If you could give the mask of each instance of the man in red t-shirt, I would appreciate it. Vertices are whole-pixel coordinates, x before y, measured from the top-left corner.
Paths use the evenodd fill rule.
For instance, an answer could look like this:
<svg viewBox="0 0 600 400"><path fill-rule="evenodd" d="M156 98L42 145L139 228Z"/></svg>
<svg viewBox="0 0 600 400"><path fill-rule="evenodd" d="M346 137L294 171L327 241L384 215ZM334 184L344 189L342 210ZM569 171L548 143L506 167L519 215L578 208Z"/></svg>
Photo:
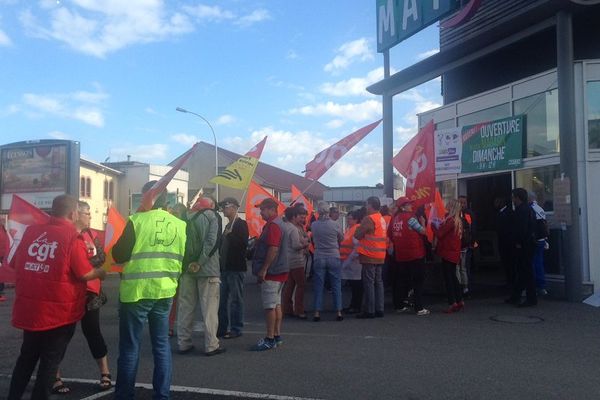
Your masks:
<svg viewBox="0 0 600 400"><path fill-rule="evenodd" d="M252 270L261 285L261 295L266 321L266 337L259 341L254 350L259 351L269 350L282 343L280 332L282 319L281 299L282 289L288 277L289 269L286 260L286 255L284 251L280 251L284 234L281 225L276 222L278 205L276 201L270 198L266 198L259 205L261 216L266 222L262 232L256 243L255 252L253 259Z"/></svg>
<svg viewBox="0 0 600 400"><path fill-rule="evenodd" d="M86 246L77 231L73 222L78 219L77 200L67 195L62 195L55 198L52 205L52 216L47 224L28 226L10 264L16 274L15 300L12 319L13 326L23 330L23 344L12 375L8 399L13 400L21 398L26 388L36 364L41 360L32 394L33 399L49 399L53 380L66 349L74 333L76 324L84 315L86 296L86 280L105 278L105 271L101 269L93 269L88 260Z"/></svg>

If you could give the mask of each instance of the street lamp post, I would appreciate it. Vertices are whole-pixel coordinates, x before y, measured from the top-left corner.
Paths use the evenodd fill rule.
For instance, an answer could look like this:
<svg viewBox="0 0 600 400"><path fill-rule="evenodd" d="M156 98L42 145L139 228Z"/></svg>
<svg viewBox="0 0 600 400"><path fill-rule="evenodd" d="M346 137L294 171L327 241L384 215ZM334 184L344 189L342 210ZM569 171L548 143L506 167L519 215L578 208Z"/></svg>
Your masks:
<svg viewBox="0 0 600 400"><path fill-rule="evenodd" d="M198 117L204 121L209 127L212 133L214 141L215 157L215 176L217 176L219 172L218 169L218 154L217 141L215 133L213 128L209 121L201 115L183 108L177 106L176 111L180 112L192 114ZM215 192L216 202L220 201L219 200L219 189L218 184L215 183Z"/></svg>

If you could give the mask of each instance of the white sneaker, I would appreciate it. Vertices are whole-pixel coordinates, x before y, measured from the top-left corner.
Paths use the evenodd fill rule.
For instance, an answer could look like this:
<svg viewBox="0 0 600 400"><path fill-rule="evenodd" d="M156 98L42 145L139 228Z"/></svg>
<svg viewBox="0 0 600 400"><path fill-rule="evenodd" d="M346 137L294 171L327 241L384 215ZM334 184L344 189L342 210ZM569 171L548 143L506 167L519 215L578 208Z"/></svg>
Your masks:
<svg viewBox="0 0 600 400"><path fill-rule="evenodd" d="M429 315L430 313L430 311L426 309L423 309L419 311L415 314L418 316L422 316Z"/></svg>
<svg viewBox="0 0 600 400"><path fill-rule="evenodd" d="M397 313L405 313L411 310L410 309L410 308L406 306L403 307L394 311Z"/></svg>

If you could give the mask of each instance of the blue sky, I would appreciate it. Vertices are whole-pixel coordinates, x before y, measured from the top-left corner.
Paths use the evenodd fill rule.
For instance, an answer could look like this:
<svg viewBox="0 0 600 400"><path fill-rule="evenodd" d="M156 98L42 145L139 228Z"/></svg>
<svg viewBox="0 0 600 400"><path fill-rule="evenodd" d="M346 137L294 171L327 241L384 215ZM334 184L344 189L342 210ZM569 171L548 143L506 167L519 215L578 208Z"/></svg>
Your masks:
<svg viewBox="0 0 600 400"><path fill-rule="evenodd" d="M316 153L355 130L381 118L381 97L369 95L363 88L383 78L383 56L376 52L375 0L263 0L182 1L138 0L0 0L0 143L37 139L61 138L81 141L82 156L97 161L123 161L129 153L135 160L166 165L200 139L212 144L212 135L204 122L192 115L174 111L179 106L201 114L213 124L219 145L243 154L266 134L270 136L261 160L299 174ZM382 130L379 126L320 179L331 186L372 185L382 181ZM397 151L416 131L416 113L441 105L439 79L394 97L394 145ZM439 49L438 30L434 25L392 49L392 70L400 70Z"/></svg>

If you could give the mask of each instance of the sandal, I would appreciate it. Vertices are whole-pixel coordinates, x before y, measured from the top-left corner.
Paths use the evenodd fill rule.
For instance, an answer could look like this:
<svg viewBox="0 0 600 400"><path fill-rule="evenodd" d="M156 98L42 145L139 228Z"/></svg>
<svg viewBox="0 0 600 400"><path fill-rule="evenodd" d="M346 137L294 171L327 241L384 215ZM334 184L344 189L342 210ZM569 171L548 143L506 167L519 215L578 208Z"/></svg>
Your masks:
<svg viewBox="0 0 600 400"><path fill-rule="evenodd" d="M51 390L53 394L63 395L67 395L71 392L70 388L64 385L64 383L61 378L56 378L53 386Z"/></svg>
<svg viewBox="0 0 600 400"><path fill-rule="evenodd" d="M101 378L99 383L99 387L101 391L109 390L112 386L111 375L110 373L103 373L105 374L101 374Z"/></svg>

